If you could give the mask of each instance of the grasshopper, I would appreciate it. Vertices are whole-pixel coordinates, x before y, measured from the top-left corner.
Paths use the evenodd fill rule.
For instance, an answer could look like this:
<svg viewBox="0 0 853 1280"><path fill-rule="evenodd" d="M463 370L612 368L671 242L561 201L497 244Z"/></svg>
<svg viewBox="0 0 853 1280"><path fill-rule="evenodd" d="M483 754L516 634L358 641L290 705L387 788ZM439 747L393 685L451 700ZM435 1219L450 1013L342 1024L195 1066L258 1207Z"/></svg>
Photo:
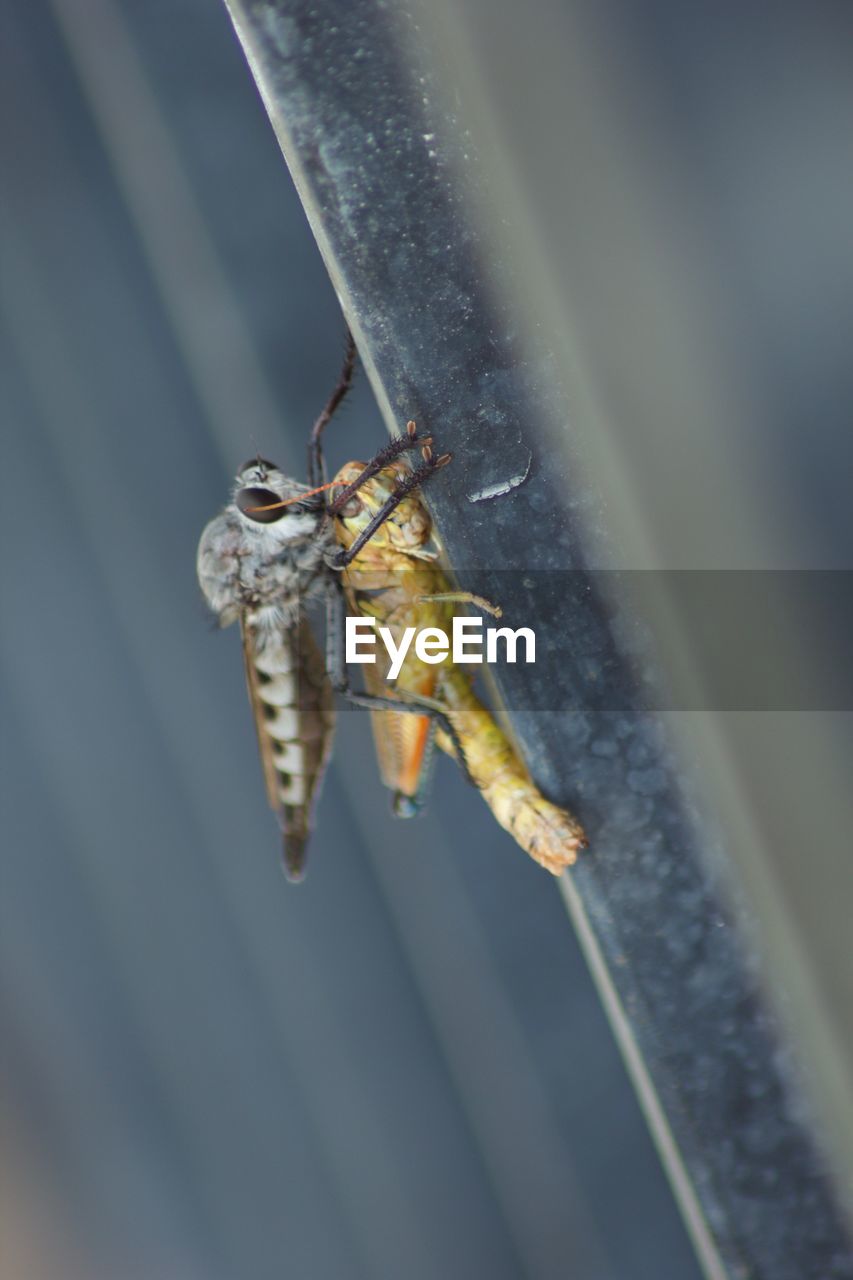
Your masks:
<svg viewBox="0 0 853 1280"><path fill-rule="evenodd" d="M557 876L576 860L578 850L587 843L581 824L572 814L548 801L540 792L512 744L474 692L472 675L447 657L440 664L426 665L409 650L392 688L399 699L426 699L442 709L453 734L437 719L380 709L372 710L375 743L382 779L394 794L393 808L399 816L408 816L421 808L430 770L432 741L462 764L499 823L535 861ZM389 512L389 501L408 481L410 472L399 460L391 460L374 476L362 480L364 464L348 462L333 481L336 538L350 560L342 567L343 587L351 613L373 618L391 631L397 645L406 627L448 629L455 603L474 603L500 613L481 598L453 590L430 545L432 526L429 514L416 489L411 487ZM387 689L388 663L365 666L365 685L373 695ZM425 465L433 461L428 443L422 446ZM410 439L418 439L414 422L406 428ZM378 528L375 523L380 512L387 513ZM362 537L368 528L374 529L369 541Z"/></svg>
<svg viewBox="0 0 853 1280"><path fill-rule="evenodd" d="M334 729L333 690L371 712L381 775L394 794L397 815L406 817L419 809L429 776L433 742L453 757L482 794L498 821L534 859L556 875L573 862L586 840L578 820L543 797L509 741L473 691L471 677L453 663L430 667L408 654L391 691L379 669L371 667L364 694L351 690L343 654L343 609L374 617L399 635L406 626L437 626L450 619L452 601L478 599L453 591L430 546L431 518L416 490L451 457L432 453L430 436L420 436L413 422L368 463L349 463L326 483L321 435L352 383L356 349L349 334L344 366L336 388L310 432L308 484L296 481L262 458L251 460L238 471L230 503L203 530L196 565L203 594L221 626L240 621L246 676L269 802L282 828L285 870L291 879L301 879L316 802L331 751ZM307 621L304 606L314 598L325 601L327 653L324 663ZM421 465L410 471L400 460L404 452L421 449Z"/></svg>

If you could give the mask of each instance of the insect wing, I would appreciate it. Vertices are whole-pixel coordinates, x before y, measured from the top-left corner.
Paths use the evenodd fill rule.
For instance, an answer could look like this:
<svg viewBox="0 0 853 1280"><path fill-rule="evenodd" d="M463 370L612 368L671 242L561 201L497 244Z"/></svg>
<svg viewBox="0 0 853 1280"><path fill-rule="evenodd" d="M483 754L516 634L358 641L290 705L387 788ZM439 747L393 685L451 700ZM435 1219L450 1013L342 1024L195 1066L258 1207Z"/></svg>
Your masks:
<svg viewBox="0 0 853 1280"><path fill-rule="evenodd" d="M289 629L261 629L243 617L242 622L243 647L248 688L256 728L268 799L282 829L285 867L290 878L299 879L303 875L306 845L312 826L313 811L332 746L334 723L332 691L321 655L306 620L301 619Z"/></svg>
<svg viewBox="0 0 853 1280"><path fill-rule="evenodd" d="M421 808L429 786L434 758L434 722L428 717L373 710L370 715L377 757L383 784L394 793L394 809L398 816L411 816ZM365 686L369 694L394 697L393 687L385 683L378 666L367 666L364 673ZM432 689L422 691L429 694Z"/></svg>

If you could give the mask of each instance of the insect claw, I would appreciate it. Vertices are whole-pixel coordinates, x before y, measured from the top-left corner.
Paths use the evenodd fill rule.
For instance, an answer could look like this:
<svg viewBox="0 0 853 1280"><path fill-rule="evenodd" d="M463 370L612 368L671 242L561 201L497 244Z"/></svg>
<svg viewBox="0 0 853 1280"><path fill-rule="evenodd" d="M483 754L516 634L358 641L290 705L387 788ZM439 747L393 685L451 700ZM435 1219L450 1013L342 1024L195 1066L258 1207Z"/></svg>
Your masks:
<svg viewBox="0 0 853 1280"><path fill-rule="evenodd" d="M433 456L431 447L427 444L424 444L421 451L422 456L424 461L428 463L431 462Z"/></svg>
<svg viewBox="0 0 853 1280"><path fill-rule="evenodd" d="M407 434L410 441L420 443L426 446L432 444L433 438L431 434L420 436L418 435L416 423L411 419L406 425Z"/></svg>
<svg viewBox="0 0 853 1280"><path fill-rule="evenodd" d="M448 452L440 456L435 460L434 467L436 470L445 466L452 460L452 454Z"/></svg>

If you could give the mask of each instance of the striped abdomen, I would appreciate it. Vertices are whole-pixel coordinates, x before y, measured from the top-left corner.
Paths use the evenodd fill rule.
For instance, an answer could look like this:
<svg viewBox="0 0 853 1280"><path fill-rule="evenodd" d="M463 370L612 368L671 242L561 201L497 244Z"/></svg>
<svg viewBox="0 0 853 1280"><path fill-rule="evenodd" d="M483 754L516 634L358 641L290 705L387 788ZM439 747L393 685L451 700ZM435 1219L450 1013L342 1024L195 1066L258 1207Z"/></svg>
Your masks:
<svg viewBox="0 0 853 1280"><path fill-rule="evenodd" d="M296 880L303 874L306 843L311 829L313 810L331 749L334 721L331 688L322 658L306 622L300 619L289 628L263 625L251 614L243 619L244 652L247 678L269 801L283 830L285 871Z"/></svg>

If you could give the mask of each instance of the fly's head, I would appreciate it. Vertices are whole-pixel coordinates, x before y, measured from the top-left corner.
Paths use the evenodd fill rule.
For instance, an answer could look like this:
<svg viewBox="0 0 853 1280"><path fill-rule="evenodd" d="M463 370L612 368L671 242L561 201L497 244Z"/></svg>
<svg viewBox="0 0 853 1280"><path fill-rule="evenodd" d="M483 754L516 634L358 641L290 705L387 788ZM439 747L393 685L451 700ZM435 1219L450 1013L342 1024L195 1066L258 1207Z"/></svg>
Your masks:
<svg viewBox="0 0 853 1280"><path fill-rule="evenodd" d="M248 539L284 550L290 544L296 545L318 536L324 521L324 504L321 496L310 491L307 486L289 477L273 464L257 457L243 465L237 474L230 508Z"/></svg>
<svg viewBox="0 0 853 1280"><path fill-rule="evenodd" d="M298 616L300 601L320 589L322 575L326 572L326 557L334 545L332 529L326 517L322 498L263 459L256 458L239 468L231 499L224 511L206 526L199 545L197 565L200 585L210 607L224 627L248 611L264 610L268 620L287 626Z"/></svg>

